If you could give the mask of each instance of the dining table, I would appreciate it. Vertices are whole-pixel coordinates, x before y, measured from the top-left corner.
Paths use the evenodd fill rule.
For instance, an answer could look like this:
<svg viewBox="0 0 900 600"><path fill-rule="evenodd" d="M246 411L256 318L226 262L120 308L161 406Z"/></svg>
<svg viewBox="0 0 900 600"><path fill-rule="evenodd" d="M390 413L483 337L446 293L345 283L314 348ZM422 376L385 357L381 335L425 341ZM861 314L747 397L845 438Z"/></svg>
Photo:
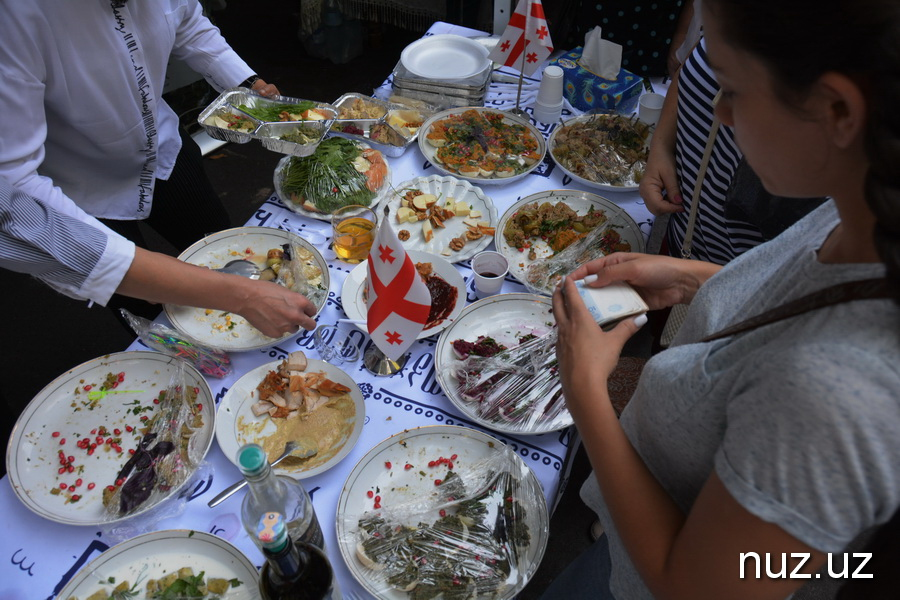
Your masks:
<svg viewBox="0 0 900 600"><path fill-rule="evenodd" d="M574 427L535 435L512 434L496 431L463 414L448 398L440 385L435 360L437 336L416 340L401 371L389 376L370 373L361 360L340 366L357 384L365 402L365 420L360 436L349 453L329 470L301 481L311 498L324 533L326 550L345 598L372 597L353 576L339 553L335 527L338 501L349 473L367 452L387 438L404 431L431 425L454 425L484 432L514 451L536 476L551 514L565 488L578 437ZM241 520L241 492L211 509L207 502L242 476L239 470L214 441L194 479L183 490L170 513L154 519L137 519L114 527L65 525L37 515L24 506L14 492L8 475L0 486L0 536L3 556L0 562L0 600L42 600L55 598L72 576L106 550L138 534L165 529L188 529L211 533L232 543L259 568L265 559L243 528ZM347 318L341 295L342 285L355 266L339 261L329 247L332 227L328 221L309 218L290 209L275 193L260 204L245 225L280 229L295 233L317 247L328 262L330 285L326 303L317 318L319 325L335 324L364 352L372 343L364 329L339 320ZM625 210L647 238L654 220L636 191L599 191L571 179L548 155L531 174L515 180L481 188L501 214L524 197L547 190L572 189L599 194ZM304 331L263 349L231 353L233 372L222 378L206 377L217 405L242 375L266 363L283 359L299 349L311 358L319 359L311 331ZM414 143L400 156L388 158L392 183L398 190L404 181L439 173ZM484 105L502 112L516 106L519 71L501 67L494 71ZM469 259L454 264L465 282L465 297L458 299L468 304L478 300ZM523 77L520 105L528 114L540 82L541 68L532 77ZM424 35L454 34L482 38L486 33L438 21ZM500 294L525 292L527 288L511 276L505 277ZM386 98L391 94L390 76L372 95ZM558 123L546 124L531 120L542 135L549 136ZM566 102L562 111L562 120L581 114ZM139 338L125 350L148 350ZM666 86L654 81L655 91L664 92ZM165 314L161 314L156 323L168 324Z"/></svg>

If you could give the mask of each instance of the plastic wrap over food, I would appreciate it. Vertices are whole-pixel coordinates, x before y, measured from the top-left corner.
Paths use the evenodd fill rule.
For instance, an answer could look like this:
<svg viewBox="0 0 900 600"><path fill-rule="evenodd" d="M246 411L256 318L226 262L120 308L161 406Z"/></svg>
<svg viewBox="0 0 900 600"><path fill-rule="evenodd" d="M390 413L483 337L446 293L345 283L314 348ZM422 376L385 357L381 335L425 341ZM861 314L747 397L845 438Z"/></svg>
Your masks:
<svg viewBox="0 0 900 600"><path fill-rule="evenodd" d="M463 400L470 403L473 413L483 419L504 424L503 431L527 433L550 430L571 424L571 418L566 408L558 372L556 353L557 330L553 328L541 336L528 335L520 338L520 345L507 348L491 338L480 338L472 342L461 340L453 341L453 349L459 360L445 367L458 382L457 393Z"/></svg>
<svg viewBox="0 0 900 600"><path fill-rule="evenodd" d="M609 236L610 229L607 225L594 228L559 252L549 257L537 260L526 267L524 284L530 292L539 294L552 295L561 278L567 275L580 266L605 255L604 248L609 246L605 239Z"/></svg>
<svg viewBox="0 0 900 600"><path fill-rule="evenodd" d="M308 249L296 243L284 245L280 265L277 274L276 283L303 295L316 306L322 306L328 297L328 289L322 283L322 271L316 263L313 253ZM269 258L266 263L269 268L278 263Z"/></svg>
<svg viewBox="0 0 900 600"><path fill-rule="evenodd" d="M580 116L567 121L553 133L550 145L550 152L557 163L568 173L587 182L615 186L633 186L639 184L646 166L651 128L634 117L630 118L613 112L599 112L594 114Z"/></svg>
<svg viewBox="0 0 900 600"><path fill-rule="evenodd" d="M223 350L210 347L183 333L178 332L164 325L152 322L147 319L134 315L125 309L120 309L120 312L144 344L153 349L168 355L183 359L190 363L203 375L219 378L223 378L233 372L233 367L229 354Z"/></svg>
<svg viewBox="0 0 900 600"><path fill-rule="evenodd" d="M128 449L129 457L117 473L114 481L107 484L103 492L103 503L108 520L116 520L140 510L144 505L156 505L167 497L169 506L143 514L140 521L145 525L181 511L188 498L169 498L170 494L196 473L203 460L206 448L202 442L204 422L210 416L205 414L198 400L199 389L188 383L185 361L177 361L177 366L166 389L161 391L155 400L156 408L138 430L140 436L136 447ZM141 523L129 523L125 527L140 528ZM137 404L134 410L144 410Z"/></svg>
<svg viewBox="0 0 900 600"><path fill-rule="evenodd" d="M539 485L526 466L509 447L501 446L498 451L456 472L452 456L435 458L446 467L445 474L435 482L434 493L391 506L386 490L383 506L365 513L354 523L346 523L345 531L355 539L343 540L356 548L356 560L366 568L368 580L381 588L377 595L392 596L406 591L410 598L507 598L530 577L526 556L529 545L536 542L542 533L529 527L529 512L545 501Z"/></svg>

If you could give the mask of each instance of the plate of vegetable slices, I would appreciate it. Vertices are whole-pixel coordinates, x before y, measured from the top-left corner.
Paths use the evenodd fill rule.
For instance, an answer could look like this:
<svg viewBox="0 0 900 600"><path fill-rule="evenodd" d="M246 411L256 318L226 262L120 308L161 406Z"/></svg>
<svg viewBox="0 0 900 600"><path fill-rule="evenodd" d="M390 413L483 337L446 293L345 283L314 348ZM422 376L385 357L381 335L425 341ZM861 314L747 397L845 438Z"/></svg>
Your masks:
<svg viewBox="0 0 900 600"><path fill-rule="evenodd" d="M256 443L263 447L272 462L283 452L286 441L294 440L303 449L316 451L307 458L287 457L275 469L278 473L302 479L317 475L336 465L352 450L360 435L365 421L365 403L358 386L350 375L338 367L321 360L307 359L305 368L301 373L309 390L316 388L309 398L304 399L294 410L289 403L284 413L263 412L259 386L265 380L279 383L283 380L270 375L271 371L280 374L281 360L266 363L244 374L228 391L220 403L217 414L216 439L222 451L231 462L237 464L237 453L243 444ZM328 384L328 391L322 381L330 381L337 385ZM290 403L288 392L281 392Z"/></svg>
<svg viewBox="0 0 900 600"><path fill-rule="evenodd" d="M552 132L547 144L551 157L569 177L589 187L606 191L636 191L645 170L652 128L635 117L630 118L616 113L598 113L575 117L566 121Z"/></svg>
<svg viewBox="0 0 900 600"><path fill-rule="evenodd" d="M234 546L222 538L206 532L180 529L156 531L136 536L105 551L80 570L65 586L56 597L62 600L103 598L110 600L132 598L192 598L198 600L251 600L258 597L258 571L249 559Z"/></svg>
<svg viewBox="0 0 900 600"><path fill-rule="evenodd" d="M261 279L270 279L304 295L317 307L317 315L325 305L330 284L330 275L327 262L317 248L294 233L274 228L247 226L217 232L195 243L179 255L179 260L214 269L223 267L232 260L245 259L256 264L262 272ZM296 331L274 339L264 335L241 316L225 311L165 304L164 311L174 328L209 346L228 351L244 351L266 348L278 342L296 336ZM276 274L270 264L279 268Z"/></svg>
<svg viewBox="0 0 900 600"><path fill-rule="evenodd" d="M144 514L181 491L205 456L212 442L215 425L215 406L209 386L199 372L182 360L153 351L132 351L111 354L90 360L57 377L35 396L20 415L11 434L7 450L6 467L13 491L25 506L41 517L68 525L110 525ZM140 472L134 468L122 473L147 434L181 409L188 411L173 421L181 424L186 442L171 451L151 443L146 448L156 460L154 488L148 498L135 491ZM184 397L164 397L174 377L174 382L185 381ZM185 468L170 471L168 463L181 462Z"/></svg>
<svg viewBox="0 0 900 600"><path fill-rule="evenodd" d="M493 239L497 222L497 212L492 200L478 187L467 181L451 176L432 175L413 179L395 187L387 202L388 218L406 249L428 252L442 257L453 264L470 258L487 247Z"/></svg>
<svg viewBox="0 0 900 600"><path fill-rule="evenodd" d="M530 122L507 112L481 107L466 107L447 110L436 114L427 120L420 129L418 141L420 149L426 158L443 174L452 175L483 185L500 185L521 179L536 168L544 158L547 146L543 136Z"/></svg>
<svg viewBox="0 0 900 600"><path fill-rule="evenodd" d="M513 293L488 297L468 305L453 324L442 332L435 349L435 367L438 383L451 402L469 418L492 430L521 435L537 434L560 430L572 424L573 420L565 406L560 383L555 372L555 343L545 343L554 328L551 298L537 294Z"/></svg>
<svg viewBox="0 0 900 600"><path fill-rule="evenodd" d="M423 339L437 334L450 325L463 309L466 301L466 286L465 281L457 269L445 259L423 251L409 250L408 254L415 264L431 265L430 273L425 275L420 271L432 295L432 307L426 327L416 338ZM366 289L368 270L368 261L363 261L352 270L345 279L341 295L344 310L349 319L363 322L357 325L362 331L367 331L365 323L367 312ZM428 271L427 266L422 269Z"/></svg>
<svg viewBox="0 0 900 600"><path fill-rule="evenodd" d="M289 209L304 216L329 221L334 210L347 205L380 206L389 194L391 186L391 170L383 154L365 143L340 137L331 137L324 140L311 155L303 157L287 156L280 160L275 169L274 178L275 191Z"/></svg>
<svg viewBox="0 0 900 600"><path fill-rule="evenodd" d="M528 196L513 204L501 217L497 226L494 239L497 250L509 259L509 272L521 282L533 288L541 288L546 281L528 281L528 267L535 262L551 257L579 239L588 235L597 227L603 228L603 236L600 243L590 249L597 257L616 251L643 252L645 246L643 233L627 212L609 200L589 192L562 189L542 191Z"/></svg>
<svg viewBox="0 0 900 600"><path fill-rule="evenodd" d="M379 443L360 460L347 478L338 501L337 539L341 554L353 577L369 592L385 600L439 597L442 590L454 590L453 598L510 599L520 592L533 576L543 556L549 534L549 518L544 495L534 473L510 447L485 433L464 427L439 425L422 427L399 433Z"/></svg>

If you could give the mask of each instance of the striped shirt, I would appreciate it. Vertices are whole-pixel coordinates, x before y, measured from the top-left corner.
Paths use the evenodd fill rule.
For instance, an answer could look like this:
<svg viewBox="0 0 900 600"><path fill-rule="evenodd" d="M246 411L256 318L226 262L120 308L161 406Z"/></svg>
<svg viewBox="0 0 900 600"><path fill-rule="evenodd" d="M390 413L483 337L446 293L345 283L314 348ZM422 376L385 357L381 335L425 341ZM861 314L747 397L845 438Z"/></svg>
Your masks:
<svg viewBox="0 0 900 600"><path fill-rule="evenodd" d="M712 102L719 88L707 60L705 41L701 40L684 64L679 74L676 149L675 154L677 171L685 212L673 214L668 227L668 240L671 255L679 256L684 239L699 168L713 121ZM699 206L692 241L692 257L718 264L725 264L735 257L763 242L764 238L757 227L746 222L725 218L726 195L742 155L735 142L733 129L723 125L718 130L707 172L701 188Z"/></svg>
<svg viewBox="0 0 900 600"><path fill-rule="evenodd" d="M90 216L84 221L58 211L39 200L14 188L4 179L0 177L0 267L14 271L33 275L58 291L73 298L89 300L105 305L122 280L131 264L134 254L134 244L111 231Z"/></svg>

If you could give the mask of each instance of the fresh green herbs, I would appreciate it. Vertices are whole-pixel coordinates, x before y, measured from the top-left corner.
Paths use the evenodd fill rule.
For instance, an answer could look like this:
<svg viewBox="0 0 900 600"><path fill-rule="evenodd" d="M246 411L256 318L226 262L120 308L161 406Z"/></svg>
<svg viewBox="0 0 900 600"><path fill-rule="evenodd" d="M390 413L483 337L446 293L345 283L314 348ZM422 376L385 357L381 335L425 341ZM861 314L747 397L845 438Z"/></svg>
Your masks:
<svg viewBox="0 0 900 600"><path fill-rule="evenodd" d="M256 107L251 107L243 104L238 106L240 110L264 122L293 121L299 121L304 120L301 114L318 106L314 101L304 101L297 104L262 104Z"/></svg>
<svg viewBox="0 0 900 600"><path fill-rule="evenodd" d="M327 139L320 144L312 155L305 157L292 157L283 173L282 191L298 204L312 204L319 212L330 213L343 206L354 204L369 206L376 194L368 189L366 176L354 168L354 161L361 156L362 151L356 143L350 140L335 137Z"/></svg>

